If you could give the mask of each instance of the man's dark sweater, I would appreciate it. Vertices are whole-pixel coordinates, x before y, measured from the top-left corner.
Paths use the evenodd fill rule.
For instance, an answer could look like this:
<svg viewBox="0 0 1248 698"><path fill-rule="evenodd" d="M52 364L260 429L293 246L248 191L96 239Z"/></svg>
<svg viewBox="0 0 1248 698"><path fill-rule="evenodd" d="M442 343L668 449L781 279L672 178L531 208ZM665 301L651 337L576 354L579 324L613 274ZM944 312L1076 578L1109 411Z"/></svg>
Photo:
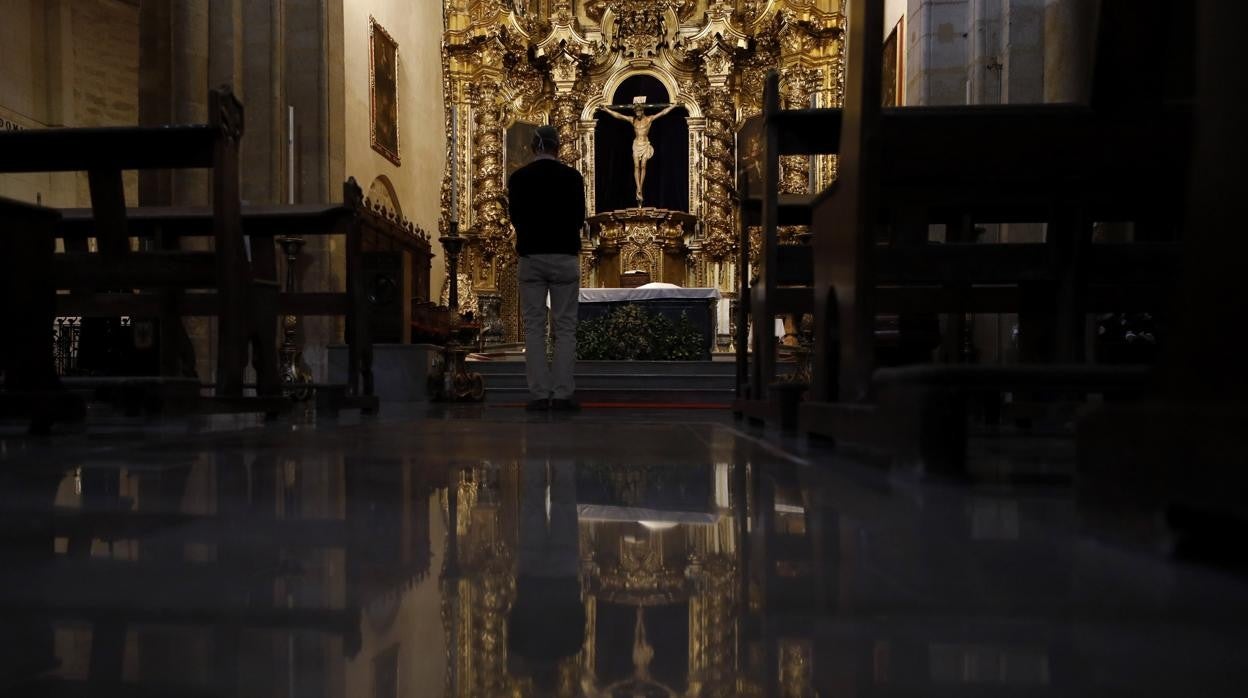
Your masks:
<svg viewBox="0 0 1248 698"><path fill-rule="evenodd" d="M509 214L516 233L516 249L520 256L547 254L578 255L580 250L580 232L585 220L584 178L577 170L549 157L540 157L511 175L508 186Z"/></svg>

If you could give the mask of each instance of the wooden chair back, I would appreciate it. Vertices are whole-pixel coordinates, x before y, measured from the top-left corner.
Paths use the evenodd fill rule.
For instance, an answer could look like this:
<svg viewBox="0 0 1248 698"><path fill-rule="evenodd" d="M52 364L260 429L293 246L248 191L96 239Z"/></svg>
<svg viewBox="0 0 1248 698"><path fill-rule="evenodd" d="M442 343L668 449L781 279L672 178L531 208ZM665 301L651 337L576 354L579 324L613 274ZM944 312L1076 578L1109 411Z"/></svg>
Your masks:
<svg viewBox="0 0 1248 698"><path fill-rule="evenodd" d="M816 380L811 388L812 400L856 400L868 395L874 348L874 308L871 301L873 278L872 267L875 236L873 220L877 207L879 155L878 138L882 98L883 0L849 0L849 28L845 101L842 114L838 179L824 195L836 194L827 206L815 205L814 228L837 234L815 234L815 278L833 279L830 289L816 285L815 310L816 346L840 348L831 352L816 352L814 372Z"/></svg>
<svg viewBox="0 0 1248 698"><path fill-rule="evenodd" d="M219 302L217 395L241 396L249 341L253 342L263 389L276 389L276 351L262 318L257 321L253 285L257 283L271 289L272 302L260 306L274 308L277 290L276 255L271 244L247 246L243 236L240 207L239 144L244 132L244 108L227 86L209 92L208 124L145 127L63 128L0 133L0 172L16 173L86 171L90 190L93 234L97 241L99 262L81 267L102 272L95 280L89 274L75 280L77 294L100 292L103 279L129 281L127 288L140 287L160 275L158 265L143 263L130 248L130 234L122 173L127 170L180 169L212 169L212 230L216 286ZM86 238L66 238L66 253L86 255Z"/></svg>

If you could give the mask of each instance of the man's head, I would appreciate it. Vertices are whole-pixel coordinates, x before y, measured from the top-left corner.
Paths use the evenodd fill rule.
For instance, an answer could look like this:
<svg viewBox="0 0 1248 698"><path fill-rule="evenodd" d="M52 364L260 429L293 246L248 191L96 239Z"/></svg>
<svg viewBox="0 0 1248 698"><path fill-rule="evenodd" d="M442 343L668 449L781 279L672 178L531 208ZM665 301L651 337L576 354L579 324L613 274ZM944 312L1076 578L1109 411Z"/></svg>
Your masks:
<svg viewBox="0 0 1248 698"><path fill-rule="evenodd" d="M535 132L532 141L532 149L535 155L550 155L554 156L558 154L560 142L558 131L555 127L548 125L544 125L539 127Z"/></svg>
<svg viewBox="0 0 1248 698"><path fill-rule="evenodd" d="M636 117L645 117L645 105L642 103L634 103L634 113Z"/></svg>

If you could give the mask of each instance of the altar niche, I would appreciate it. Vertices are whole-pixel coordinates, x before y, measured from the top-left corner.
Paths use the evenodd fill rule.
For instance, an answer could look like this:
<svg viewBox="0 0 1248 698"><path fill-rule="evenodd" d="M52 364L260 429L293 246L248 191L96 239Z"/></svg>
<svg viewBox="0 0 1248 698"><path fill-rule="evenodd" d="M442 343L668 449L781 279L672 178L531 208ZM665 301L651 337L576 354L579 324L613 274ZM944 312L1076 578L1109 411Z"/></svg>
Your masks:
<svg viewBox="0 0 1248 698"><path fill-rule="evenodd" d="M682 105L653 123L649 136L655 154L648 163L643 189L643 206L689 213L689 147L688 110ZM638 208L635 192L633 150L634 130L629 124L599 112L595 117L595 192L596 208L599 213ZM646 97L646 105L664 105L672 102L672 97L661 81L651 75L639 74L625 79L616 90L612 98L612 107L623 108L621 113L630 117L635 97ZM651 116L659 110L651 106L646 113Z"/></svg>

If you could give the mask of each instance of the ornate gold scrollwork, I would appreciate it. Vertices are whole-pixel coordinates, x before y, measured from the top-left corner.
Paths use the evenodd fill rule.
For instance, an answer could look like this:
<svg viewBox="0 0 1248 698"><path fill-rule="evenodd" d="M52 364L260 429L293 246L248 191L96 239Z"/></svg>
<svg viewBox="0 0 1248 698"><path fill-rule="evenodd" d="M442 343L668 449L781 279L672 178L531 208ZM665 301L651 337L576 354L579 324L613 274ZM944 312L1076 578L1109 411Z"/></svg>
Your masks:
<svg viewBox="0 0 1248 698"><path fill-rule="evenodd" d="M473 183L475 194L473 199L474 223L470 231L477 239L477 244L485 260L491 260L507 246L511 245L512 231L506 216L506 201L502 182L503 164L502 123L498 101L500 86L497 81L485 80L473 86L476 120L474 137L475 145Z"/></svg>
<svg viewBox="0 0 1248 698"><path fill-rule="evenodd" d="M581 168L590 184L587 199L593 208L593 130L588 111L610 98L609 92L630 74L645 73L658 77L690 112L690 197L697 224L681 238L634 248L649 267L682 256L685 269L672 275L694 284L734 276L707 273L732 259L738 243L735 206L735 131L745 118L760 111L763 76L771 68L781 68L787 105L834 106L843 94L844 68L842 57L843 5L804 0L558 0L536 3L507 0L445 0L447 135L453 131L452 114L457 114L459 140L452 155L459 164L460 216L469 241L462 261L479 291L501 294L505 339L518 341L520 325L509 266L513 233L506 217L503 129L516 120L553 124L561 134L560 160ZM810 192L813 183L808 158L786 159L781 172L782 192ZM617 280L596 275L604 253L590 245L583 259L583 280L613 285ZM815 160L813 187L827 186L834 174L834 158L825 156ZM442 205L448 215L452 206L449 176L443 188ZM801 230L782 230L784 242L798 241ZM608 244L609 233L593 244Z"/></svg>
<svg viewBox="0 0 1248 698"><path fill-rule="evenodd" d="M704 210L702 250L708 259L718 261L730 259L737 249L737 237L734 224L733 205L736 194L733 178L733 161L732 102L731 95L725 91L710 91L706 107L707 124L704 169L706 204Z"/></svg>

